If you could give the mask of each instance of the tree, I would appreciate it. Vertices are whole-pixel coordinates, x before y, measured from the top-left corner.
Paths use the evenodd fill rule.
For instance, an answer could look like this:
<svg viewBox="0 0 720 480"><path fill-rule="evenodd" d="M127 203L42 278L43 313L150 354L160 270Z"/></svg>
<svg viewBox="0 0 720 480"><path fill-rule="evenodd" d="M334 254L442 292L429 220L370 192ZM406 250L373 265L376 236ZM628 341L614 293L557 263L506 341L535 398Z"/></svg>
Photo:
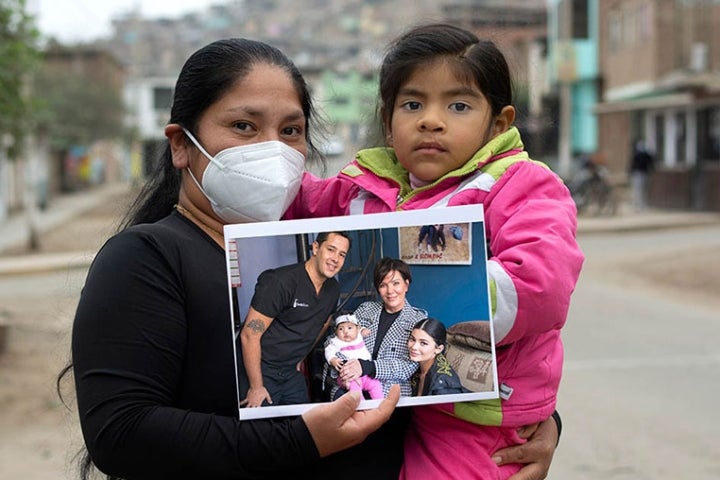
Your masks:
<svg viewBox="0 0 720 480"><path fill-rule="evenodd" d="M122 137L125 132L123 121L125 110L120 92L112 88L112 86L95 81L80 73L75 73L68 69L51 68L46 64L36 77L35 89L40 108L38 119L39 126L44 134L48 136L51 146L58 150L64 150L75 145L89 145L98 140L116 139Z"/></svg>
<svg viewBox="0 0 720 480"><path fill-rule="evenodd" d="M32 17L26 13L25 0L0 0L0 138L10 137L11 141L8 152L9 159L16 158L22 149L26 133L32 128L33 110L28 90L32 74L39 64L40 53L37 47L39 36Z"/></svg>

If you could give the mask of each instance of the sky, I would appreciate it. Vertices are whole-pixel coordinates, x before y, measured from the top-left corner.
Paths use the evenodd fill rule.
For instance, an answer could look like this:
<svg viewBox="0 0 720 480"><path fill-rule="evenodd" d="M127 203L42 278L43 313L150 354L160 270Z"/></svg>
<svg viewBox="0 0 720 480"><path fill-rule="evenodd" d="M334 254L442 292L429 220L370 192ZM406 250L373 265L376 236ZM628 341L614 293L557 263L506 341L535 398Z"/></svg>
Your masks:
<svg viewBox="0 0 720 480"><path fill-rule="evenodd" d="M71 43L88 41L110 35L112 31L111 20L113 16L131 11L138 8L143 16L151 18L164 17L173 18L188 12L204 10L207 6L224 2L220 0L66 0L27 0L28 12L36 16L36 24L43 37L54 37L63 42Z"/></svg>

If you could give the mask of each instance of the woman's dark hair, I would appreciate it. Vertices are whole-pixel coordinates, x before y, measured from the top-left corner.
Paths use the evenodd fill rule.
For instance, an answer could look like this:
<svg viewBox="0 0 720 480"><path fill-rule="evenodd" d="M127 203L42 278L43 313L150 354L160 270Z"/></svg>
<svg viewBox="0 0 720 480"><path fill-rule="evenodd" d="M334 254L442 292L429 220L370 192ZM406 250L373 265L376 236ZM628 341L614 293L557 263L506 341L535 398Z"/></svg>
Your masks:
<svg viewBox="0 0 720 480"><path fill-rule="evenodd" d="M187 59L179 75L175 88L169 123L179 124L195 135L199 118L208 108L248 74L254 65L267 64L281 67L288 72L296 88L308 126L314 121L315 113L307 84L297 67L278 49L262 42L239 38L232 38L214 42L198 50ZM180 188L181 172L173 167L169 142L166 142L164 151L152 174L143 187L121 223L120 230L137 224L154 222L168 215L177 202ZM80 462L80 479L88 480L96 471L87 450L83 448L78 454ZM72 369L72 362L62 369L57 378L56 386L59 395L62 400L61 382ZM307 150L312 154L318 154L309 135L310 127L306 129ZM107 476L107 480L112 480L117 477Z"/></svg>
<svg viewBox="0 0 720 480"><path fill-rule="evenodd" d="M423 25L411 29L396 39L389 47L381 66L379 90L380 99L378 112L384 137L387 127L391 122L396 98L401 87L417 69L439 59L447 61L457 77L470 84L476 84L489 101L493 116L498 115L505 106L512 105L512 80L507 62L503 54L492 41L479 39L475 34L453 25L439 23Z"/></svg>
<svg viewBox="0 0 720 480"><path fill-rule="evenodd" d="M403 279L410 283L412 282L412 277L410 269L407 263L402 260L388 257L383 257L376 265L374 270L373 279L376 290L378 290L380 285L385 277L392 271L397 271L401 275Z"/></svg>
<svg viewBox="0 0 720 480"><path fill-rule="evenodd" d="M256 64L267 64L281 67L288 72L296 88L308 126L314 121L315 113L307 84L297 67L278 49L262 42L241 38L233 38L213 42L195 52L187 59L176 82L169 124L179 124L195 135L199 119L204 112L238 82L242 80ZM182 173L173 166L169 142L166 142L165 148L154 170L123 220L120 230L136 224L154 222L168 215L178 199ZM311 128L306 129L307 150L312 154L317 153L309 135Z"/></svg>
<svg viewBox="0 0 720 480"><path fill-rule="evenodd" d="M446 328L442 322L434 318L427 318L422 320L421 320L414 325L413 329L419 329L425 331L435 342L439 346L446 346L447 336Z"/></svg>

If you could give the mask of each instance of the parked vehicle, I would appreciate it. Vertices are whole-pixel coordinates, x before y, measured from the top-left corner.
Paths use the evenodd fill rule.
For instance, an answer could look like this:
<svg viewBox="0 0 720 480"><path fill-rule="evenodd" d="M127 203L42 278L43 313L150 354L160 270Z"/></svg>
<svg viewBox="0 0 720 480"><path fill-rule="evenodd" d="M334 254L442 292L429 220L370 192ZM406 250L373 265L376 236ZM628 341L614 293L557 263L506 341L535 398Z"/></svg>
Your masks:
<svg viewBox="0 0 720 480"><path fill-rule="evenodd" d="M568 187L577 206L578 214L587 215L616 215L618 208L618 201L612 184L609 182L607 169L599 162L592 157L588 157L582 161L582 164L573 177L568 183Z"/></svg>

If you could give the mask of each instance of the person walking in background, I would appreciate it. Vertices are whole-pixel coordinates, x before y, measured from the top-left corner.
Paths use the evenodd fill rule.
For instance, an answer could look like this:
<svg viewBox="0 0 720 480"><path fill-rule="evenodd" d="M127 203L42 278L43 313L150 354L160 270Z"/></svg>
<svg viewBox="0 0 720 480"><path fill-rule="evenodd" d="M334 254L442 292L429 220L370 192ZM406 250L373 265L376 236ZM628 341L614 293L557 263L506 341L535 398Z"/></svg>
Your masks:
<svg viewBox="0 0 720 480"><path fill-rule="evenodd" d="M636 211L641 211L647 208L648 182L650 175L654 169L654 157L648 150L644 141L638 139L635 144L629 168L630 180L633 206Z"/></svg>

